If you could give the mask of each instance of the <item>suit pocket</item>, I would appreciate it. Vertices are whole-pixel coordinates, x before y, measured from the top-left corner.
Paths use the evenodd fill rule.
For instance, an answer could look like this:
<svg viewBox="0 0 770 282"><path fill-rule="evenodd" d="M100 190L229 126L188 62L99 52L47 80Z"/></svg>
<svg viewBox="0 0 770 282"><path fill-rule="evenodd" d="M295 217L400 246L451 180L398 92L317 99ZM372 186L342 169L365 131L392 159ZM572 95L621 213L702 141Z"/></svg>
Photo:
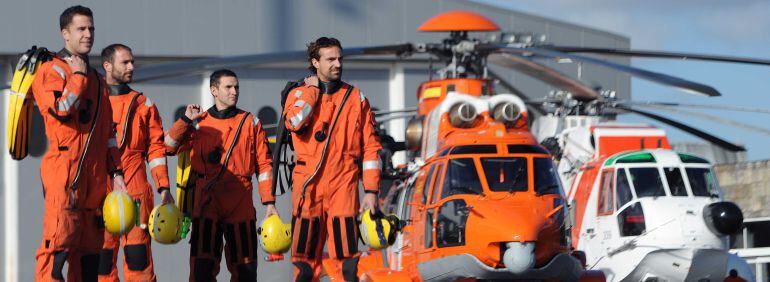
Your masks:
<svg viewBox="0 0 770 282"><path fill-rule="evenodd" d="M82 228L82 223L81 214L75 211L71 211L64 209L58 211L56 218L56 230L54 236L54 249L68 249L75 248L80 245L80 233L79 228Z"/></svg>

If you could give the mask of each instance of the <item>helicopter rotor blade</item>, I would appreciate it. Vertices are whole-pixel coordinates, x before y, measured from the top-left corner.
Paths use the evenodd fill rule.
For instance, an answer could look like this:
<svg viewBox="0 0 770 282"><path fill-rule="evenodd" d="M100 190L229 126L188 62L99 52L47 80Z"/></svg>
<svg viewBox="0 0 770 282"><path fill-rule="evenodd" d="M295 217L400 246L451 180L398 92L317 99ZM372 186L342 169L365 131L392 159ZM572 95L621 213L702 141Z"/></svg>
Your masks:
<svg viewBox="0 0 770 282"><path fill-rule="evenodd" d="M514 86L508 81L496 72L488 68L488 74L493 78L504 88L510 92L518 97L528 105L529 112L535 112L541 115L546 114L542 107L542 105L531 105L526 103L530 101L530 100L524 93Z"/></svg>
<svg viewBox="0 0 770 282"><path fill-rule="evenodd" d="M741 128L752 132L756 132L764 134L770 136L770 129L755 126L744 123L723 118L719 116L698 112L684 110L674 107L669 106L647 105L642 106L637 106L657 110L659 110L701 118L711 121L727 125L734 127Z"/></svg>
<svg viewBox="0 0 770 282"><path fill-rule="evenodd" d="M660 73L645 70L621 64L586 56L562 52L555 50L533 47L520 47L501 44L480 44L475 47L477 51L496 53L512 53L526 55L534 55L549 58L567 58L576 61L593 64L629 74L633 76L661 84L677 88L689 93L699 94L712 97L721 95L717 90L710 86L676 77Z"/></svg>
<svg viewBox="0 0 770 282"><path fill-rule="evenodd" d="M275 63L297 61L297 62L305 60L307 56L306 51L291 51L287 52L280 52L246 55L222 57L208 58L179 62L165 63L143 66L136 69L133 79L134 82L142 82L165 78L202 73L206 71L222 68L230 68L254 66ZM415 50L414 45L410 43L404 44L347 48L343 49L343 56L386 55L401 55L410 53Z"/></svg>
<svg viewBox="0 0 770 282"><path fill-rule="evenodd" d="M661 122L669 125L689 133L705 140L717 146L729 151L735 152L746 151L745 147L730 142L718 137L677 121L647 111L636 109L622 104L618 104L614 107L623 111L635 113Z"/></svg>
<svg viewBox="0 0 770 282"><path fill-rule="evenodd" d="M609 48L582 47L564 46L542 46L541 48L553 50L568 53L586 53L616 56L624 56L646 58L676 59L687 60L695 60L736 63L750 64L770 66L770 60L764 59L740 57L689 53L660 51L642 50L617 49Z"/></svg>
<svg viewBox="0 0 770 282"><path fill-rule="evenodd" d="M646 106L656 106L679 107L698 108L703 109L726 110L730 111L745 112L755 113L770 114L770 109L756 108L745 107L725 105L709 105L703 104L681 103L658 102L650 101L628 101L622 103L627 105Z"/></svg>
<svg viewBox="0 0 770 282"><path fill-rule="evenodd" d="M506 53L491 54L487 57L488 62L516 70L538 80L571 93L575 99L585 101L590 100L594 100L599 97L599 94L588 86L552 68L538 63L519 55Z"/></svg>

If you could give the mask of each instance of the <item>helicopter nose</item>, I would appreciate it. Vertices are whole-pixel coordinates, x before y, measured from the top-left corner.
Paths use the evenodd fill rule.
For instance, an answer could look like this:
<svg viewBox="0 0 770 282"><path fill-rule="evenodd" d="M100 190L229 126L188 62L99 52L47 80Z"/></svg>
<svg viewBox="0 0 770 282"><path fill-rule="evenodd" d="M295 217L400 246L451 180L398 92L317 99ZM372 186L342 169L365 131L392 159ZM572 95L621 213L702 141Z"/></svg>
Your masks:
<svg viewBox="0 0 770 282"><path fill-rule="evenodd" d="M743 222L743 216L739 207L735 204L731 202L719 202L717 203L713 203L705 207L703 213L704 219L709 229L714 233L720 236L734 234L740 230Z"/></svg>

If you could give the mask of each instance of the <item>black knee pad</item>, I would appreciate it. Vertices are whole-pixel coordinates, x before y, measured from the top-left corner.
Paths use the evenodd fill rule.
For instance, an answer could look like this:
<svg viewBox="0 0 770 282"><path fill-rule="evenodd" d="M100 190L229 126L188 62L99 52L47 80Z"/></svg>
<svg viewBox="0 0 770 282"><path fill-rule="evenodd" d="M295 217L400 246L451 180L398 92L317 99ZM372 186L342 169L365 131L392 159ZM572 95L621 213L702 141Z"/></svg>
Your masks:
<svg viewBox="0 0 770 282"><path fill-rule="evenodd" d="M347 282L358 282L357 269L359 258L357 257L354 258L351 258L347 259L343 262L342 271L344 280Z"/></svg>
<svg viewBox="0 0 770 282"><path fill-rule="evenodd" d="M98 272L99 275L108 275L110 274L113 267L113 250L107 249L102 249L100 256Z"/></svg>
<svg viewBox="0 0 770 282"><path fill-rule="evenodd" d="M215 264L215 261L212 259L195 259L194 264L194 272L193 274L195 281L214 281L213 273Z"/></svg>
<svg viewBox="0 0 770 282"><path fill-rule="evenodd" d="M239 264L237 267L239 281L257 281L257 262L250 262L252 263L243 264Z"/></svg>
<svg viewBox="0 0 770 282"><path fill-rule="evenodd" d="M299 282L312 281L313 279L313 270L309 264L305 262L293 262L293 265L297 268L298 272L298 274L295 281Z"/></svg>
<svg viewBox="0 0 770 282"><path fill-rule="evenodd" d="M94 282L98 281L98 271L100 258L100 254L88 254L81 256L80 262L81 260L81 275L82 281L94 281Z"/></svg>
<svg viewBox="0 0 770 282"><path fill-rule="evenodd" d="M125 259L128 269L134 271L140 271L145 269L148 265L147 250L146 246L142 244L143 245L126 245L124 248Z"/></svg>
<svg viewBox="0 0 770 282"><path fill-rule="evenodd" d="M54 253L54 259L52 268L51 277L58 280L62 280L64 279L62 271L63 271L63 268L68 256L68 253L63 251L59 251Z"/></svg>

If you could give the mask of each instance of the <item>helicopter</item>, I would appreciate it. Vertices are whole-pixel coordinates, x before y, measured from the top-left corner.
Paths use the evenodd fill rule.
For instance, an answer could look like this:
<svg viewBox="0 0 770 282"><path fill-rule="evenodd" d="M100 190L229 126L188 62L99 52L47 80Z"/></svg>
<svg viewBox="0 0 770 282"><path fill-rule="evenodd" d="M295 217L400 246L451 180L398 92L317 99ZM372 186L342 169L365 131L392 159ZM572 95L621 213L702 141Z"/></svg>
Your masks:
<svg viewBox="0 0 770 282"><path fill-rule="evenodd" d="M576 101L563 93L552 93L543 103L552 106L551 113L541 117L533 123L533 130L539 141L553 153L561 179L566 184L573 222L572 236L573 248L585 251L588 268L602 270L609 281L683 281L720 280L727 276L730 270L736 270L741 277L753 281L752 270L745 260L729 252L728 236L740 230L743 216L739 207L723 198L711 163L702 157L673 150L664 130L649 125L620 123L608 119L620 112L636 113L668 124L702 138L720 148L730 151L744 151L744 147L655 113L635 108L633 103L617 100L611 91L606 91L595 100ZM744 110L762 112L753 109Z"/></svg>
<svg viewBox="0 0 770 282"><path fill-rule="evenodd" d="M345 48L342 53L345 57L394 55L403 58L416 54L425 54L446 64L437 73L440 78L423 83L418 90L420 104L408 126L406 141L392 141L393 150L406 149L413 155L407 166L393 167L389 159L383 159L384 173L396 179L383 200L383 209L400 215L403 225L394 245L383 251L373 251L363 254L359 267L361 278L379 280L395 275L408 280L443 281L485 279L511 279L604 280L604 273L584 270L587 260L584 252L574 249L568 202L549 151L540 146L529 129L530 109L540 110L486 66L490 63L516 70L566 92L576 101L591 101L600 96L598 90L534 60L563 58L599 65L658 83L709 96L721 95L716 89L699 83L578 54L583 53L660 57L695 58L693 54L587 48L549 45L529 37L501 37L496 41L482 41L468 36L471 31L497 32L497 25L480 15L464 11L450 11L428 20L419 30L429 32L448 32L449 36L441 42ZM138 68L134 77L135 82L192 74L223 67L245 67L287 61L302 61L305 57L305 51L295 51L194 60L178 63L157 64ZM705 56L704 59L720 61L742 61L766 64L770 62L728 57ZM495 94L494 82L499 83L513 94ZM279 155L277 165L291 167L291 157L283 158ZM277 135L274 148L286 147L283 138ZM485 160L495 169L486 172ZM526 174L525 186L519 183L525 180L516 178ZM543 271L556 265L557 272ZM274 175L274 181L281 181L279 175Z"/></svg>

